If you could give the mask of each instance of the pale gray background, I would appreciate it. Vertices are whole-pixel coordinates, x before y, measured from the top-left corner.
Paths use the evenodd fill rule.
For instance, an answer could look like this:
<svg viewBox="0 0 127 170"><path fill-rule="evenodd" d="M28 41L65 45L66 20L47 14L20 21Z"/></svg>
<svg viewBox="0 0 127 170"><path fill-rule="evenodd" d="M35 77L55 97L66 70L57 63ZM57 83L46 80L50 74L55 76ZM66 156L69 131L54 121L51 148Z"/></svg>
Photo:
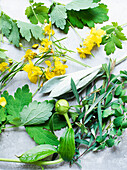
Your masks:
<svg viewBox="0 0 127 170"><path fill-rule="evenodd" d="M114 147L110 149L108 148L103 151L96 153L90 153L85 156L83 156L81 160L82 164L83 170L127 170L127 133L125 132L118 147ZM5 132L0 135L0 158L9 158L16 159L15 155L19 155L35 146L34 141L29 137L24 128L15 128L10 130L6 130ZM105 25L109 24L114 21L119 23L119 25L127 23L127 0L105 0L107 1L101 0L108 5L109 10L108 14L110 18L108 22L100 25L96 25L97 29ZM8 15L14 19L29 22L25 16L24 12L27 6L29 6L29 0L1 0L0 3L1 9ZM25 84L29 84L32 92L36 91L37 85L31 84L28 79L26 72L22 73L18 73L12 82L6 88L10 94L13 94L15 90L19 87L21 87ZM108 58L103 50L103 46L93 51L95 58L92 57L92 56L84 60L80 59L78 54L72 54L71 56L83 62L92 66L95 66L101 63L104 63L108 61ZM70 32L66 35L57 30L55 36L59 38L67 36L68 38L63 42L68 48L76 51L76 49L81 41L75 32L75 31L70 28ZM0 170L29 170L42 169L38 167L30 165L23 164L11 163L0 162ZM2 44L2 48L8 49L7 55L11 58L13 58L19 61L24 54L24 51L17 49L11 45L7 43ZM123 42L123 50L116 50L115 54L110 56L114 58L119 58L127 55L127 42ZM68 61L69 68L66 73L84 69L83 67L72 62ZM49 170L51 169L54 170L60 169L58 170L66 170L70 169L67 163L62 163L61 165L53 166L49 166L45 168ZM82 30L76 29L83 38L85 38L90 30L87 27ZM114 72L118 74L120 69L126 69L127 61L116 67ZM39 93L33 98L42 102L44 99L49 99L48 96L44 97ZM43 0L48 6L52 2L49 0ZM73 165L72 170L80 169L75 165ZM124 27L124 32L127 37L127 27ZM58 2L66 3L70 1L66 0L62 0ZM37 0L36 3L42 0ZM82 148L81 153L84 152Z"/></svg>

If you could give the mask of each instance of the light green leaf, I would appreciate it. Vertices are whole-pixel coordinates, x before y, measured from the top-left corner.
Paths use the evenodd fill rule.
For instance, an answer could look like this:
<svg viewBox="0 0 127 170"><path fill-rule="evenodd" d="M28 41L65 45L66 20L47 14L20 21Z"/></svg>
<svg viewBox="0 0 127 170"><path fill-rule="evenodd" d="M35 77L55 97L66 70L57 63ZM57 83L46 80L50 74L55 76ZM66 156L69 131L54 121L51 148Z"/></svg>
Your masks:
<svg viewBox="0 0 127 170"><path fill-rule="evenodd" d="M107 118L109 116L113 115L114 113L115 112L109 109L105 109L107 110L104 110L102 116L103 118Z"/></svg>
<svg viewBox="0 0 127 170"><path fill-rule="evenodd" d="M93 0L88 0L90 1L86 0L72 0L71 2L66 5L66 8L69 10L73 10L77 11L84 10L90 8L94 8L98 6L98 4L97 3L93 3Z"/></svg>
<svg viewBox="0 0 127 170"><path fill-rule="evenodd" d="M25 128L27 129L26 130L28 134L29 134L31 138L33 138L36 143L40 145L40 144L44 144L57 145L59 144L59 141L58 141L56 136L51 133L50 131L46 130L45 130L40 126L29 126Z"/></svg>
<svg viewBox="0 0 127 170"><path fill-rule="evenodd" d="M48 120L52 113L51 111L52 111L54 105L53 104L48 102L49 101L45 101L41 103L39 103L36 101L33 102L28 105L29 106L24 107L22 111L20 112L21 122L22 125L34 125L32 124L36 125L41 124Z"/></svg>
<svg viewBox="0 0 127 170"><path fill-rule="evenodd" d="M0 108L0 124L2 124L2 122L6 120L5 109L4 108ZM1 107L1 106L0 105L0 107Z"/></svg>
<svg viewBox="0 0 127 170"><path fill-rule="evenodd" d="M79 95L77 90L76 87L75 83L71 77L71 87L74 94L78 103L80 103L79 99Z"/></svg>
<svg viewBox="0 0 127 170"><path fill-rule="evenodd" d="M56 148L51 145L45 144L41 145L40 145L33 148L26 152L17 158L21 159L20 160L20 161L28 163L35 162L39 160L43 159L49 156L50 155L54 154L52 153L57 153L57 152Z"/></svg>
<svg viewBox="0 0 127 170"><path fill-rule="evenodd" d="M99 128L100 136L102 136L102 115L101 106L101 102L99 102L98 105L98 118Z"/></svg>
<svg viewBox="0 0 127 170"><path fill-rule="evenodd" d="M104 50L105 50L107 55L111 55L109 54L114 53L115 49L115 45L113 40L111 39L110 39L105 46Z"/></svg>
<svg viewBox="0 0 127 170"><path fill-rule="evenodd" d="M18 28L16 23L12 22L12 30L9 36L9 41L13 43L16 47L19 47L19 40L20 40Z"/></svg>
<svg viewBox="0 0 127 170"><path fill-rule="evenodd" d="M20 32L22 36L23 37L29 42L32 37L32 34L34 38L37 39L41 40L43 38L42 29L42 28L36 25L31 24L20 21L17 21L17 24L20 29Z"/></svg>
<svg viewBox="0 0 127 170"><path fill-rule="evenodd" d="M65 28L67 15L66 10L66 8L62 5L56 5L52 11L50 15L51 15L51 20L53 25L55 22L55 25L59 28L63 30Z"/></svg>

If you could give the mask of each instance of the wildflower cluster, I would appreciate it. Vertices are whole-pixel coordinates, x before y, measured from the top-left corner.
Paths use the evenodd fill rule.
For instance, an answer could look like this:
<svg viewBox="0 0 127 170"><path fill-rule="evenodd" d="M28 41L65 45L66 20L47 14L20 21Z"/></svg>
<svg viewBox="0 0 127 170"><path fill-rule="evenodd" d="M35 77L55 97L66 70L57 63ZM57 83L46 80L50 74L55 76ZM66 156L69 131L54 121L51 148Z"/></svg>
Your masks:
<svg viewBox="0 0 127 170"><path fill-rule="evenodd" d="M68 66L63 64L61 63L63 62L61 62L59 57L53 57L54 60L51 62L48 60L44 62L46 63L48 67L45 69L45 75L47 80L48 78L48 80L56 76L57 76L65 74L66 70L64 69L69 67ZM53 66L52 64L53 62Z"/></svg>
<svg viewBox="0 0 127 170"><path fill-rule="evenodd" d="M90 36L89 34L83 42L84 49L83 47L81 48L77 48L78 53L79 53L81 58L86 58L86 54L91 54L91 51L96 44L99 48L100 46L101 41L102 43L102 36L105 35L105 31L101 29L96 30L96 28L92 28L90 34Z"/></svg>
<svg viewBox="0 0 127 170"><path fill-rule="evenodd" d="M47 22L44 28L44 34L45 38L43 38L40 47L39 44L35 44L31 47L34 49L37 49L38 47L39 53L40 54L38 54L34 52L30 49L27 50L25 55L22 58L22 59L25 58L25 62L29 61L29 64L26 64L23 69L25 71L28 73L28 77L31 82L36 84L37 82L40 78L44 78L44 80L48 80L55 76L57 76L65 74L66 70L64 69L68 67L69 66L65 65L61 62L59 57L54 57L55 56L54 51L52 47L52 43L53 44L51 40L51 36L55 34L54 30L51 27L51 23L50 21L48 25ZM39 57L39 62L42 59L43 62L45 59L46 58L52 58L53 56L53 59L52 61L46 60L45 62L48 67L46 69L42 70L42 67L39 66L39 63L38 66L35 66L31 60ZM38 62L36 62L37 65ZM44 75L46 76L43 76Z"/></svg>

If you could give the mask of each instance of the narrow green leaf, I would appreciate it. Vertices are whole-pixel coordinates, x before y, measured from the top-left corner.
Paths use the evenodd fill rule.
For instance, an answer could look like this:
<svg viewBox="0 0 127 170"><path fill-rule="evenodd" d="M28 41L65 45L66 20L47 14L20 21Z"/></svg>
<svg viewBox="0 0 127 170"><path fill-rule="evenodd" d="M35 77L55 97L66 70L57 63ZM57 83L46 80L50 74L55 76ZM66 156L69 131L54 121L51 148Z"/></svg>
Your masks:
<svg viewBox="0 0 127 170"><path fill-rule="evenodd" d="M101 106L101 102L99 102L98 105L98 116L99 128L100 136L102 136L102 115Z"/></svg>
<svg viewBox="0 0 127 170"><path fill-rule="evenodd" d="M74 94L78 103L80 103L79 99L79 95L77 90L76 87L76 86L72 78L71 79L71 87Z"/></svg>

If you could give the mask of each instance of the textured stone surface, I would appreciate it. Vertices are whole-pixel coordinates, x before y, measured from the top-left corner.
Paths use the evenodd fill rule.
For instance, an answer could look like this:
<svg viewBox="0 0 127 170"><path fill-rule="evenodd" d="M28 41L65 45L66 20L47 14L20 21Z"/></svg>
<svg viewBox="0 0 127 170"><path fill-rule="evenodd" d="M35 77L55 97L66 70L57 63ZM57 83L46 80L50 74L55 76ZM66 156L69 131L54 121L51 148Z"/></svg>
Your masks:
<svg viewBox="0 0 127 170"><path fill-rule="evenodd" d="M127 132L125 132L118 147L114 147L110 149L107 148L103 151L95 153L90 153L82 157L81 161L82 163L83 170L126 170L127 166L126 161L127 163ZM0 158L9 158L16 159L15 155L19 155L31 148L35 146L35 144L25 131L25 128L12 128L14 129L5 130L5 132L0 135ZM109 17L110 17L109 21L103 24L104 25L109 24L112 22L117 22L121 25L127 22L127 9L126 11L127 4L126 0L119 1L121 0L106 0L108 1L101 0L108 5L109 11ZM1 9L12 18L23 21L28 21L24 14L25 8L29 5L29 1L23 0L1 0L0 3ZM92 66L98 65L98 64L107 62L108 58L103 50L103 47L98 48L93 51L95 58L91 57L87 58L88 59L83 60L79 58L78 54L72 54L71 56L83 62ZM29 84L32 92L36 91L36 85L30 84L26 73L19 73L10 84L6 88L12 95L17 88L17 87L21 87L25 84ZM81 40L77 35L74 30L70 29L68 35L61 34L61 32L56 29L56 37L61 38L67 36L68 38L63 42L65 46L69 49L76 50ZM33 170L40 169L39 167L30 165L23 164L13 163L0 162L0 170ZM7 55L11 58L11 57L19 61L25 52L15 48L7 43L4 44L2 44L2 48L8 49ZM117 49L115 53L110 57L117 58L124 57L127 53L127 42L123 42L123 50ZM83 69L83 67L72 62L68 61L69 68L67 72L72 72ZM45 167L49 170L51 169L54 170L67 170L71 168L65 163L55 166ZM82 30L76 29L82 37L86 37L89 30L87 27ZM126 69L127 61L126 61L115 68L114 72L119 73L119 69ZM41 101L47 98L48 100L48 96L45 97L38 93L34 98L35 99ZM45 2L49 5L52 2L49 0L42 1ZM71 169L75 170L79 168L75 165ZM124 31L127 37L127 28L125 26ZM64 3L69 2L68 0L59 1ZM98 25L95 27L99 28L103 26L102 25ZM83 153L83 147L80 152Z"/></svg>

